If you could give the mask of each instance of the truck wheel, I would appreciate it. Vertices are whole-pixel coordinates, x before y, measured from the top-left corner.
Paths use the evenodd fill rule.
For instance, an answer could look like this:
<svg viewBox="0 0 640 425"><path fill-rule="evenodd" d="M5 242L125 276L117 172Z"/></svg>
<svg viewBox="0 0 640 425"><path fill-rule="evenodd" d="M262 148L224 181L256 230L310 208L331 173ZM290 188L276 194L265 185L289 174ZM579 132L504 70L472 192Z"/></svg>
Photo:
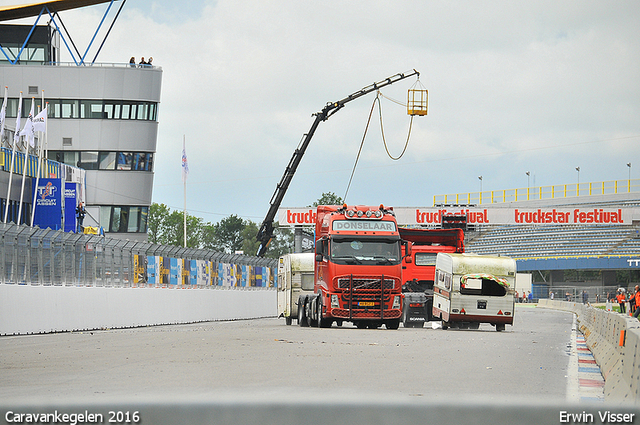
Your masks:
<svg viewBox="0 0 640 425"><path fill-rule="evenodd" d="M393 320L385 323L386 328L392 330L396 330L399 328L400 320Z"/></svg>
<svg viewBox="0 0 640 425"><path fill-rule="evenodd" d="M312 310L312 306L315 304L310 299L310 303L307 304L308 311L306 311L308 326L312 327L316 327L318 323L316 319L313 319L312 315L313 311Z"/></svg>
<svg viewBox="0 0 640 425"><path fill-rule="evenodd" d="M286 325L290 325L292 324L292 320L291 316L289 316L285 317L285 319Z"/></svg>
<svg viewBox="0 0 640 425"><path fill-rule="evenodd" d="M443 320L442 323L442 328L443 330L447 330L449 327L449 323Z"/></svg>
<svg viewBox="0 0 640 425"><path fill-rule="evenodd" d="M333 320L324 318L322 314L322 304L318 303L317 313L318 321L317 319L317 324L319 328L329 328L332 326Z"/></svg>
<svg viewBox="0 0 640 425"><path fill-rule="evenodd" d="M307 319L305 313L305 304L299 303L298 308L298 316L297 321L298 319L298 325L301 327L307 327L308 325Z"/></svg>
<svg viewBox="0 0 640 425"><path fill-rule="evenodd" d="M362 321L359 321L354 324L356 325L358 329L366 329L367 327L367 323Z"/></svg>
<svg viewBox="0 0 640 425"><path fill-rule="evenodd" d="M409 328L413 326L413 325L408 319L408 315L405 309L403 312L402 321L404 329L405 328Z"/></svg>

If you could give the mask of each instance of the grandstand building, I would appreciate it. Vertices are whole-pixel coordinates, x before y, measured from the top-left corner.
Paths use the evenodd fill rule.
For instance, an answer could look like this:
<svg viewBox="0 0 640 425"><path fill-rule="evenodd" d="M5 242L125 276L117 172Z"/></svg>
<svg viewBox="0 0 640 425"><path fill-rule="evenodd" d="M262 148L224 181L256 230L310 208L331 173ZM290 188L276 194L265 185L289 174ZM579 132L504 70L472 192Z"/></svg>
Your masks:
<svg viewBox="0 0 640 425"><path fill-rule="evenodd" d="M22 91L22 121L24 125L34 97L38 111L42 106L42 93L48 105L48 120L46 136L46 155L52 164L65 164L83 170L85 193L80 194L88 212L83 225L101 227L110 236L142 241L147 241L147 214L151 204L158 125L158 108L160 100L162 69L157 66L139 66L128 63L99 63L86 60L87 55L71 51L72 42L64 26L59 25L59 11L102 3L114 14L114 0L70 0L64 2L50 1L12 7L0 6L0 21L6 22L20 18L37 17L34 25L0 25L0 85L8 87L7 117L0 164L0 202L4 208L7 202L11 205L9 221L29 224L32 204L31 196L25 196L19 209L21 174L13 178L10 199L7 199L11 151L20 95ZM28 169L26 193L30 193L35 180L35 171ZM61 49L67 49L73 62L60 62ZM47 17L48 25L36 25L41 16ZM15 212L21 209L21 218ZM46 170L41 177L48 177Z"/></svg>
<svg viewBox="0 0 640 425"><path fill-rule="evenodd" d="M607 293L615 292L620 287L631 290L640 280L640 180L625 180L616 182L585 183L542 188L520 189L519 196L517 190L450 195L433 199L439 205L446 205L447 201L457 200L484 207L527 210L546 209L593 211L596 216L599 211L624 211L627 218L624 223L560 223L530 224L526 223L489 225L481 224L471 225L466 233L466 251L471 253L509 256L517 260L518 273L532 273L534 298L547 298L550 292L554 292L555 296L563 298L569 293L572 298L586 290L592 303L596 300L604 302ZM553 197L547 195L553 192Z"/></svg>

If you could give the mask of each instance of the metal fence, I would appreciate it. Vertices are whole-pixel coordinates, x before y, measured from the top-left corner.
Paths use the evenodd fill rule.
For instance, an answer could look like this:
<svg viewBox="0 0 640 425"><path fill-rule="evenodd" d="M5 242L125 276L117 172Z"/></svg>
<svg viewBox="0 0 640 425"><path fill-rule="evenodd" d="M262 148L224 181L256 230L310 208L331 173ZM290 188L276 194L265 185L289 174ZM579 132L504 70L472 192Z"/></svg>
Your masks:
<svg viewBox="0 0 640 425"><path fill-rule="evenodd" d="M71 286L112 286L117 287L142 286L219 287L276 287L277 260L198 249L169 246L89 235L64 232L10 223L0 224L0 284Z"/></svg>

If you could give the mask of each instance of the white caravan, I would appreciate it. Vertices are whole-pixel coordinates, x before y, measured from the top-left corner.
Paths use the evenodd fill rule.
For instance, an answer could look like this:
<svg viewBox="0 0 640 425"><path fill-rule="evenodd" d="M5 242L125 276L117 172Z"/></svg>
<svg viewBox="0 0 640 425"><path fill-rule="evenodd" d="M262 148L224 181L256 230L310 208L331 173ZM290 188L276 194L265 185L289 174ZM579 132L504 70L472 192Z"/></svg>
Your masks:
<svg viewBox="0 0 640 425"><path fill-rule="evenodd" d="M452 327L478 329L480 323L489 323L495 326L497 331L504 330L506 324L513 325L514 309L515 305L514 294L516 271L516 262L512 258L500 256L491 256L471 254L460 254L438 253L436 260L436 267L434 287L433 316L442 320L442 329Z"/></svg>
<svg viewBox="0 0 640 425"><path fill-rule="evenodd" d="M285 317L286 325L291 325L293 318L298 318L298 308L297 303L300 295L313 294L314 286L314 253L299 253L295 254L287 254L280 257L278 264L277 289L277 307L278 317Z"/></svg>

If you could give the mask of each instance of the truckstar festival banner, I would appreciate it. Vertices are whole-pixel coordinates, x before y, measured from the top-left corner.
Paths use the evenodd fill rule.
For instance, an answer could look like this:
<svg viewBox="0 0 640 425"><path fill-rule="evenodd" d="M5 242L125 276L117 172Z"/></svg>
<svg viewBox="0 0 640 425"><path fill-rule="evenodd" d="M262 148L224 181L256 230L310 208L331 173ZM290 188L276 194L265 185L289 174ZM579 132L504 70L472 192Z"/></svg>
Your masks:
<svg viewBox="0 0 640 425"><path fill-rule="evenodd" d="M401 225L420 225L437 227L441 224L442 216L466 216L467 224L525 225L546 225L569 224L589 225L610 224L620 224L631 225L633 220L640 220L640 208L596 208L590 207L568 208L555 208L551 207L535 208L476 207L470 208L454 207L450 208L436 207L394 207L397 223ZM282 208L278 210L279 224L283 226L310 225L315 225L316 213L315 208Z"/></svg>

